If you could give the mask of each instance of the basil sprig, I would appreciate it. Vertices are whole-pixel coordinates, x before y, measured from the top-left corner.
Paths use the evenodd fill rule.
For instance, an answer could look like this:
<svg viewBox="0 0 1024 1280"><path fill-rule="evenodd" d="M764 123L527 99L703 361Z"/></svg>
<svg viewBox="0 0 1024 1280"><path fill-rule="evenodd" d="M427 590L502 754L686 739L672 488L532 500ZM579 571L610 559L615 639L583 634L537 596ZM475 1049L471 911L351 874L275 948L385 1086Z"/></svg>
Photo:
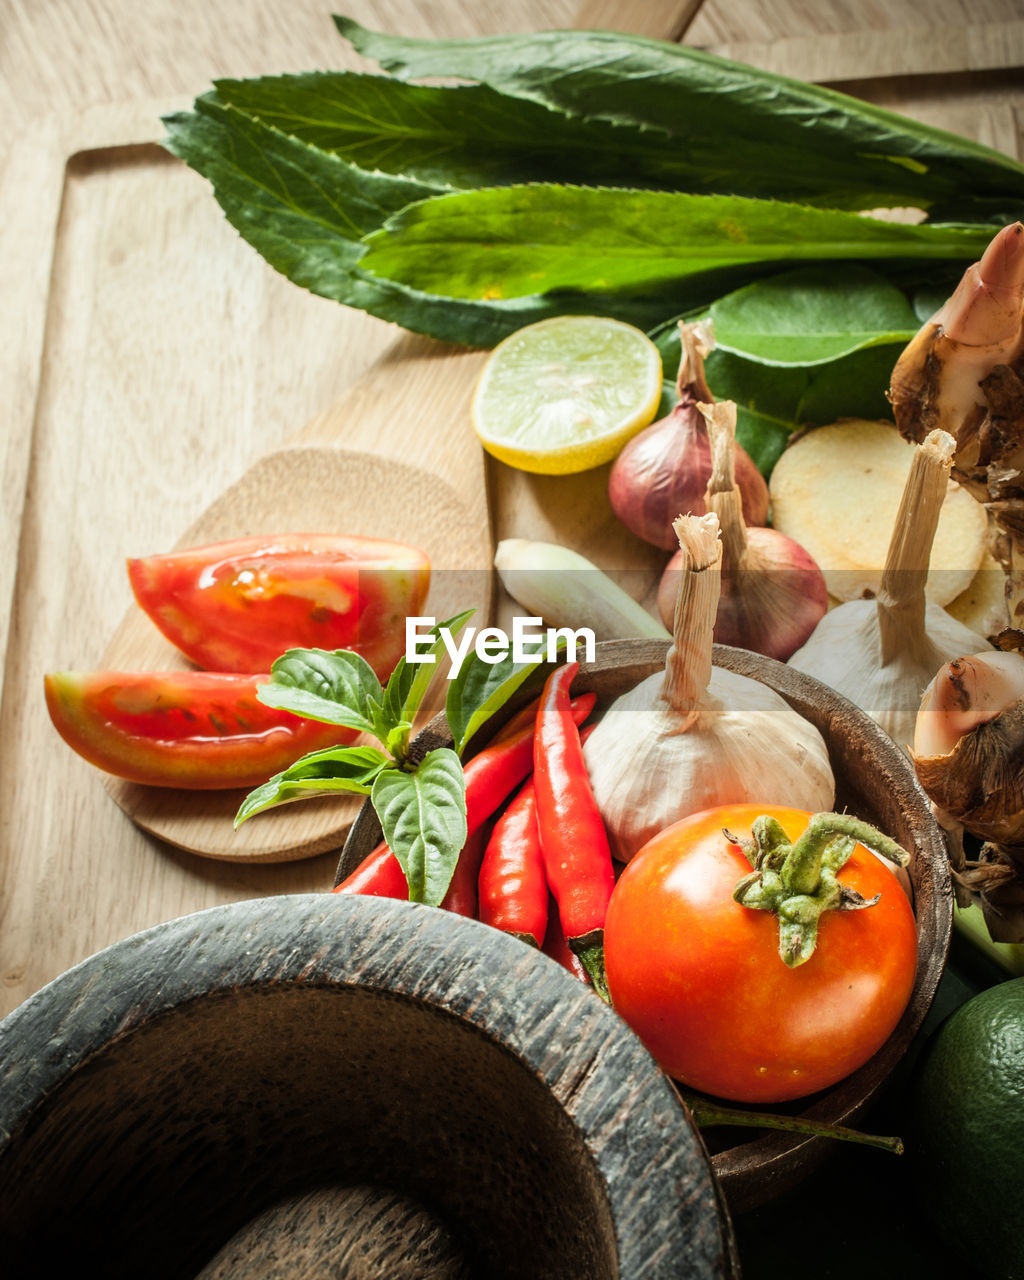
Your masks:
<svg viewBox="0 0 1024 1280"><path fill-rule="evenodd" d="M467 835L465 781L460 758L473 737L510 698L541 680L543 660L516 662L510 654L497 663L485 662L471 649L455 677L447 683L446 717L453 736L453 747L437 747L417 757L409 735L446 646L443 631L455 638L473 612L469 609L419 635L420 661L410 663L402 656L384 687L362 655L348 650L291 649L274 662L269 679L256 690L261 703L304 717L344 727L376 739L380 746L358 744L322 749L309 753L249 793L237 812L235 825L284 803L346 793L368 796L381 823L384 839L398 860L408 881L410 900L437 906L443 900Z"/></svg>

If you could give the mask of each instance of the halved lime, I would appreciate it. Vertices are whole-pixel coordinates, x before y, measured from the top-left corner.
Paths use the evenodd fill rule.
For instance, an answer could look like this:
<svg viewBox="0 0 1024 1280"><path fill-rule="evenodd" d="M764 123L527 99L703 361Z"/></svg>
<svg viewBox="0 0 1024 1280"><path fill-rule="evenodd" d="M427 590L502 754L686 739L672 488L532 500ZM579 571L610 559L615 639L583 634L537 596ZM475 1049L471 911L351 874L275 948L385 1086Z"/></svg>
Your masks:
<svg viewBox="0 0 1024 1280"><path fill-rule="evenodd" d="M662 388L662 365L658 349L642 330L610 318L589 316L558 316L523 327L496 346L485 363L472 401L472 424L485 450L511 467L542 474L565 474L588 470L613 459L629 439L652 421L659 407Z"/></svg>

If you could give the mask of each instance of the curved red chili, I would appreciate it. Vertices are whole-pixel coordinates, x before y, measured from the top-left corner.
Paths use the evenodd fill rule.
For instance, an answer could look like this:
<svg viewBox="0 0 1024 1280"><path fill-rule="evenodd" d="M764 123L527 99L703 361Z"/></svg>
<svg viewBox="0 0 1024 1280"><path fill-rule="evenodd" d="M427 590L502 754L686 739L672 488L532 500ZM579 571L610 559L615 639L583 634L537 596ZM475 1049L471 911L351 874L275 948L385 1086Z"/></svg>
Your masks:
<svg viewBox="0 0 1024 1280"><path fill-rule="evenodd" d="M347 878L334 888L331 892L356 894L394 898L408 898L408 885L404 871L386 843L382 840Z"/></svg>
<svg viewBox="0 0 1024 1280"><path fill-rule="evenodd" d="M533 766L533 725L529 724L510 736L486 748L471 758L464 766L467 815L467 834L471 834L498 809L510 794L529 774ZM408 885L400 864L384 843L376 847L352 873L331 891L337 893L351 893L400 898L408 898ZM587 693L572 700L571 715L580 724L590 713L596 700L593 694Z"/></svg>
<svg viewBox="0 0 1024 1280"><path fill-rule="evenodd" d="M478 874L486 843L484 829L478 829L469 835L459 857L447 891L440 905L444 909L471 918L476 918L478 903Z"/></svg>
<svg viewBox="0 0 1024 1280"><path fill-rule="evenodd" d="M532 779L527 779L495 825L483 855L478 878L479 917L481 921L539 947L543 941L547 926L549 894L536 816L536 801Z"/></svg>
<svg viewBox="0 0 1024 1280"><path fill-rule="evenodd" d="M607 833L591 787L584 760L579 731L572 716L569 689L579 670L578 661L557 668L548 678L541 696L534 737L534 781L540 837L548 883L557 903L561 924L572 949L579 955L596 988L605 997L603 950L603 926L614 882L614 871Z"/></svg>
<svg viewBox="0 0 1024 1280"><path fill-rule="evenodd" d="M570 947L559 920L557 904L553 896L549 894L548 920L542 949L544 953L554 959L581 981L589 984L589 978L580 959Z"/></svg>

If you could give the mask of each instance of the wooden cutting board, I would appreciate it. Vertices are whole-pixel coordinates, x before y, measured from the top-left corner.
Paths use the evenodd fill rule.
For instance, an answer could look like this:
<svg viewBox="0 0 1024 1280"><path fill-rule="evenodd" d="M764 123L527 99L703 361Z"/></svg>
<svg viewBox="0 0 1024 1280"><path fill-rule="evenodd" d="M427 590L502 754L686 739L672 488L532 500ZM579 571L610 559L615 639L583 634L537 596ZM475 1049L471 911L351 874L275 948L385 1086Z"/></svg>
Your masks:
<svg viewBox="0 0 1024 1280"><path fill-rule="evenodd" d="M274 448L343 394L398 337L394 327L306 294L275 274L225 224L204 182L154 145L161 111L186 105L216 77L346 64L326 11L316 0L301 0L266 16L255 0L237 0L212 14L195 0L153 0L140 10L128 0L53 0L43 7L0 0L5 42L0 89L5 132L0 160L0 259L4 273L0 382L8 393L0 494L0 638L5 678L0 727L0 1014L85 955L152 923L230 900L329 887L335 853L277 865L237 865L193 857L131 824L85 765L56 738L45 712L40 681L46 669L95 667L130 602L124 557L171 546L255 456ZM983 23L964 28L962 5L940 0L923 22L909 0L887 6L870 31L838 0L784 12L759 0L707 0L686 36L689 42L851 91L1022 156L1024 29L1017 0L990 0ZM485 470L495 536L561 537L608 568L656 572L648 551L620 535L607 510L602 471L572 480L524 477L488 460ZM575 4L444 2L429 17L445 35L572 24ZM358 21L428 35L421 5L365 2L345 6Z"/></svg>

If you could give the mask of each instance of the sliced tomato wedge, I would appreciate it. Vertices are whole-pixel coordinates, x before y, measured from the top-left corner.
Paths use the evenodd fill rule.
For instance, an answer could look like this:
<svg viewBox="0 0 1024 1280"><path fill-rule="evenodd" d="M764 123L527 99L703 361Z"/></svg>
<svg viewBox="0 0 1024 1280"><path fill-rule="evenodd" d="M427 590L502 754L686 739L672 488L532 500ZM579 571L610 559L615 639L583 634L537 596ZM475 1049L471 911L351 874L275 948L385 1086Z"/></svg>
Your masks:
<svg viewBox="0 0 1024 1280"><path fill-rule="evenodd" d="M45 693L50 716L59 733L76 752L97 767L122 778L147 785L204 790L254 787L307 752L355 740L355 732L266 707L257 700L256 689L268 676L181 671L159 672L63 672L45 675Z"/></svg>
<svg viewBox="0 0 1024 1280"><path fill-rule="evenodd" d="M286 534L236 539L195 548L128 560L128 573L137 602L166 637L202 670L264 674L284 651L291 648L351 649L361 654L384 681L405 652L405 617L422 613L431 575L428 556L416 547L392 541L326 534Z"/></svg>

